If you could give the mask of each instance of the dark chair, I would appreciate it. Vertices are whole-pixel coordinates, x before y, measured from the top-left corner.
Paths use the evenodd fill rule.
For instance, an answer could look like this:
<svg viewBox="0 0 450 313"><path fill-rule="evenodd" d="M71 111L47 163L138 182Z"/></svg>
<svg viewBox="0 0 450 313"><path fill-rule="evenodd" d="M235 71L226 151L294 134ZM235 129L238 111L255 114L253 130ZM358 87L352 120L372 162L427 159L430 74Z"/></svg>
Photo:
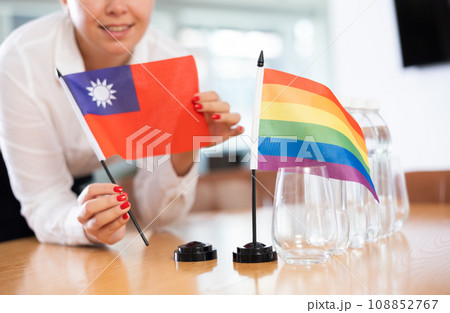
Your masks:
<svg viewBox="0 0 450 313"><path fill-rule="evenodd" d="M408 191L409 199L410 203L438 203L442 204L446 203L450 203L450 171L425 171L421 172L410 172L405 174L406 183Z"/></svg>

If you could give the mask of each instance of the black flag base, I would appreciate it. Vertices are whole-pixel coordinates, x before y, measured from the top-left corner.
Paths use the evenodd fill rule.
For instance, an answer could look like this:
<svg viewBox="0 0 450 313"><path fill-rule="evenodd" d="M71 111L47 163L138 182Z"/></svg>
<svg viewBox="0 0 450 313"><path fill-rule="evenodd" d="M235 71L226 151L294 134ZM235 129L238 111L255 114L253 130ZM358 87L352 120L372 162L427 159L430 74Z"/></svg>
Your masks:
<svg viewBox="0 0 450 313"><path fill-rule="evenodd" d="M175 261L180 262L192 262L207 261L217 259L217 250L212 247L212 245L196 241L191 241L191 242L178 246L178 249L174 251L174 257Z"/></svg>
<svg viewBox="0 0 450 313"><path fill-rule="evenodd" d="M233 262L242 263L254 263L271 262L277 260L277 252L273 251L272 246L268 246L268 248L265 244L258 242L255 243L251 242L245 245L241 248L242 247L237 247L237 253L233 251Z"/></svg>

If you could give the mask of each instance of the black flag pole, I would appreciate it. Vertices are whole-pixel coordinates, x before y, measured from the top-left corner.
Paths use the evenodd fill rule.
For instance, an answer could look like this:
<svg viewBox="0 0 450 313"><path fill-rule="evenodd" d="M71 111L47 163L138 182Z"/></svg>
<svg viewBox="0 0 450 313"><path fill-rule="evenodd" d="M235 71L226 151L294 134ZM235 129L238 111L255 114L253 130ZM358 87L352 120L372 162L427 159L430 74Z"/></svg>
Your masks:
<svg viewBox="0 0 450 313"><path fill-rule="evenodd" d="M128 213L133 223L140 235L144 242L146 246L149 246L149 242L148 242L139 225L137 221L131 211L130 209L128 212ZM116 184L114 177L113 177L108 168L104 160L100 160L101 163L111 182L111 183Z"/></svg>
<svg viewBox="0 0 450 313"><path fill-rule="evenodd" d="M257 229L256 216L256 187L255 180L256 170L252 168L251 172L252 178L251 178L252 198L252 231L253 245L256 245L257 241L257 234L256 227Z"/></svg>
<svg viewBox="0 0 450 313"><path fill-rule="evenodd" d="M252 165L251 174L251 178L252 200L252 229L253 245L257 246L256 245L257 241L257 234L256 209L256 185L255 181L256 179L255 174L256 176L256 171ZM258 75L261 71L261 70L264 66L264 58L263 51L261 51L257 62L257 67L259 68ZM253 140L257 140L254 137ZM256 100L254 101L258 101L260 100ZM257 82L260 83L262 82Z"/></svg>
<svg viewBox="0 0 450 313"><path fill-rule="evenodd" d="M105 159L103 153L99 147L97 142L90 131L88 126L76 102L67 86L64 81L63 76L56 67L56 73L61 84L65 92L68 97L76 116L81 124L83 129L85 133L88 137L90 143L99 160L107 174L110 180L114 184L116 184L115 180L108 168L105 162ZM132 221L144 242L147 247L149 244L138 223L130 209L128 213Z"/></svg>
<svg viewBox="0 0 450 313"><path fill-rule="evenodd" d="M255 95L255 100L253 116L252 135L251 161L250 165L251 171L252 201L252 242L248 243L242 247L237 247L237 252L233 252L233 261L239 263L256 263L269 262L277 260L277 253L273 251L272 246L267 246L264 244L257 241L256 205L256 177L258 146L257 135L259 131L259 115L260 109L264 68L264 58L263 51L261 51L257 63L257 81Z"/></svg>

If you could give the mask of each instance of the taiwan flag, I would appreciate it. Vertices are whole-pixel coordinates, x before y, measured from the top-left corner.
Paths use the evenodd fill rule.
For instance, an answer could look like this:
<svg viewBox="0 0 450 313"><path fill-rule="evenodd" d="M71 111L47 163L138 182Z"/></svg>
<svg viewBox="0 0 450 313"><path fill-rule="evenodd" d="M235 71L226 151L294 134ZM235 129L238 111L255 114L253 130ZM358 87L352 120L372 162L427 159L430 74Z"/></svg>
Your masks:
<svg viewBox="0 0 450 313"><path fill-rule="evenodd" d="M181 153L205 146L210 145L210 134L204 115L194 110L191 100L194 94L198 93L198 79L196 66L193 56L187 56L153 62L109 68L60 76L60 80L70 100L75 112L99 159L103 160L117 154L127 160L131 160L166 154Z"/></svg>

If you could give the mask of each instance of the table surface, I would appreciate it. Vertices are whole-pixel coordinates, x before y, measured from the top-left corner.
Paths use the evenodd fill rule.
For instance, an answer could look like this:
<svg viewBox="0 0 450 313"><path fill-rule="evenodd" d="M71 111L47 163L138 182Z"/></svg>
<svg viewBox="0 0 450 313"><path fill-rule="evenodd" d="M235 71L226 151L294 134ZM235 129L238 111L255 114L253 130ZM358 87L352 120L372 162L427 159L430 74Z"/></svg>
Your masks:
<svg viewBox="0 0 450 313"><path fill-rule="evenodd" d="M310 266L296 266L284 264L281 259L276 262L253 264L232 263L232 253L251 240L251 212L198 213L190 215L184 223L152 234L149 247L145 246L136 231L130 230L124 240L109 248L75 247L41 244L32 237L0 243L0 294L247 294L446 294L450 294L450 205L423 204L412 206L410 216L402 230L389 238L370 244L359 250L350 250L343 255L330 258L329 263ZM179 245L193 240L212 243L218 253L218 260L204 262L174 262L172 253ZM267 208L258 209L258 241L271 245L270 232L271 209Z"/></svg>

